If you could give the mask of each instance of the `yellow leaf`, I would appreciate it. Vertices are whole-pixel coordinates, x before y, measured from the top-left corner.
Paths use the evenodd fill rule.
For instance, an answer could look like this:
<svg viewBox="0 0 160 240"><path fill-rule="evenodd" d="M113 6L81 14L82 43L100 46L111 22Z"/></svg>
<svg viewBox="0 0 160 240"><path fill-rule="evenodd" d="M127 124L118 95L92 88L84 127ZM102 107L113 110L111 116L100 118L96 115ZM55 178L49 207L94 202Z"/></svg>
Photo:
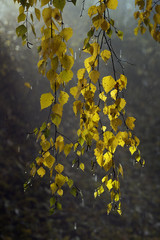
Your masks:
<svg viewBox="0 0 160 240"><path fill-rule="evenodd" d="M107 206L107 214L109 214L111 212L112 208L112 204L110 202Z"/></svg>
<svg viewBox="0 0 160 240"><path fill-rule="evenodd" d="M102 184L97 190L98 196L99 196L104 192L104 188Z"/></svg>
<svg viewBox="0 0 160 240"><path fill-rule="evenodd" d="M129 147L129 150L132 156L134 153L135 151L136 153L137 147L136 146L133 146Z"/></svg>
<svg viewBox="0 0 160 240"><path fill-rule="evenodd" d="M67 103L69 96L66 92L62 91L60 91L60 94L58 100L62 106L66 103Z"/></svg>
<svg viewBox="0 0 160 240"><path fill-rule="evenodd" d="M119 112L123 109L124 109L124 108L126 104L126 102L124 98L118 98L115 103Z"/></svg>
<svg viewBox="0 0 160 240"><path fill-rule="evenodd" d="M106 184L107 187L109 191L112 189L112 179L109 179Z"/></svg>
<svg viewBox="0 0 160 240"><path fill-rule="evenodd" d="M36 173L36 168L35 164L34 164L30 172L30 175L34 177Z"/></svg>
<svg viewBox="0 0 160 240"><path fill-rule="evenodd" d="M65 182L69 181L67 180L69 179L61 174L56 174L55 181L55 182L58 186L60 189L65 183Z"/></svg>
<svg viewBox="0 0 160 240"><path fill-rule="evenodd" d="M138 150L138 152L135 157L135 158L138 163L141 159L140 150Z"/></svg>
<svg viewBox="0 0 160 240"><path fill-rule="evenodd" d="M55 169L58 173L62 173L64 169L64 166L61 164L57 164L55 168Z"/></svg>
<svg viewBox="0 0 160 240"><path fill-rule="evenodd" d="M98 194L96 190L94 193L94 198L96 198Z"/></svg>
<svg viewBox="0 0 160 240"><path fill-rule="evenodd" d="M91 61L92 57L88 57L90 58L86 58L84 61L84 65L88 73L91 71Z"/></svg>
<svg viewBox="0 0 160 240"><path fill-rule="evenodd" d="M160 24L160 14L156 13L158 14L154 14L153 19L156 24Z"/></svg>
<svg viewBox="0 0 160 240"><path fill-rule="evenodd" d="M67 83L73 78L73 72L70 70L64 70L60 73L59 77L61 78L63 84L64 82Z"/></svg>
<svg viewBox="0 0 160 240"><path fill-rule="evenodd" d="M51 167L53 166L55 162L55 158L51 155L47 156L49 157L46 157L44 162L42 163L49 168L53 168Z"/></svg>
<svg viewBox="0 0 160 240"><path fill-rule="evenodd" d="M42 60L40 60L37 64L39 72L43 75L45 75L46 66L46 62L43 58Z"/></svg>
<svg viewBox="0 0 160 240"><path fill-rule="evenodd" d="M120 182L118 180L114 180L112 183L113 188L117 191L119 190L120 186Z"/></svg>
<svg viewBox="0 0 160 240"><path fill-rule="evenodd" d="M128 117L126 120L126 124L129 129L133 130L135 126L135 124L134 123L136 119L133 117Z"/></svg>
<svg viewBox="0 0 160 240"><path fill-rule="evenodd" d="M110 9L115 10L117 8L118 4L118 0L108 0L107 3L107 7Z"/></svg>
<svg viewBox="0 0 160 240"><path fill-rule="evenodd" d="M48 4L50 0L41 0L41 7L42 7L47 4Z"/></svg>
<svg viewBox="0 0 160 240"><path fill-rule="evenodd" d="M53 8L52 11L52 16L57 22L61 23L62 19L61 13L60 13L59 9L55 8Z"/></svg>
<svg viewBox="0 0 160 240"><path fill-rule="evenodd" d="M106 182L105 183L106 186L108 180L108 176L106 174L106 176L102 178L102 183Z"/></svg>
<svg viewBox="0 0 160 240"><path fill-rule="evenodd" d="M60 60L62 65L65 70L70 70L72 67L74 63L74 58L72 56L64 55Z"/></svg>
<svg viewBox="0 0 160 240"><path fill-rule="evenodd" d="M63 190L62 189L58 189L57 193L59 196L63 196Z"/></svg>
<svg viewBox="0 0 160 240"><path fill-rule="evenodd" d="M73 145L72 143L70 144L66 144L64 148L64 153L66 157L67 157L70 152Z"/></svg>
<svg viewBox="0 0 160 240"><path fill-rule="evenodd" d="M51 24L52 14L52 9L50 8L44 8L42 12L42 16L44 21L47 27L48 25L48 28Z"/></svg>
<svg viewBox="0 0 160 240"><path fill-rule="evenodd" d="M156 11L159 15L160 13L160 5L157 4L155 8Z"/></svg>
<svg viewBox="0 0 160 240"><path fill-rule="evenodd" d="M123 75L121 73L120 77L121 78L117 80L119 90L122 91L124 87L125 89L127 85L127 78Z"/></svg>
<svg viewBox="0 0 160 240"><path fill-rule="evenodd" d="M26 17L27 16L23 13L21 13L18 17L18 23L22 21L25 21Z"/></svg>
<svg viewBox="0 0 160 240"><path fill-rule="evenodd" d="M117 96L117 91L118 93L117 89L115 89L111 91L110 94L113 99L116 100Z"/></svg>
<svg viewBox="0 0 160 240"><path fill-rule="evenodd" d="M61 104L56 103L53 107L52 109L53 113L54 113L60 117L62 117L63 107Z"/></svg>
<svg viewBox="0 0 160 240"><path fill-rule="evenodd" d="M76 100L73 104L73 110L76 116L77 116L78 111L81 112L83 107L83 102L77 100L77 102Z"/></svg>
<svg viewBox="0 0 160 240"><path fill-rule="evenodd" d="M117 34L118 37L122 40L123 40L123 32L119 30Z"/></svg>
<svg viewBox="0 0 160 240"><path fill-rule="evenodd" d="M82 164L81 162L79 166L82 171L84 171L85 166L84 166L83 162Z"/></svg>
<svg viewBox="0 0 160 240"><path fill-rule="evenodd" d="M24 13L24 8L25 7L21 6L19 8L19 14L20 14Z"/></svg>
<svg viewBox="0 0 160 240"><path fill-rule="evenodd" d="M48 151L49 147L50 149L50 142L46 140L42 141L40 143L41 147L42 145L42 149L44 152Z"/></svg>
<svg viewBox="0 0 160 240"><path fill-rule="evenodd" d="M116 202L119 201L120 197L118 193L116 193L114 199Z"/></svg>
<svg viewBox="0 0 160 240"><path fill-rule="evenodd" d="M119 164L118 171L122 176L123 178L123 169L121 164Z"/></svg>
<svg viewBox="0 0 160 240"><path fill-rule="evenodd" d="M42 167L41 167L37 170L37 174L41 177L43 177L44 176L46 172L44 168Z"/></svg>
<svg viewBox="0 0 160 240"><path fill-rule="evenodd" d="M112 154L110 152L106 152L103 157L104 158L104 162L103 167L105 170L105 171L109 171L113 164L112 158Z"/></svg>
<svg viewBox="0 0 160 240"><path fill-rule="evenodd" d="M73 33L73 32L72 28L65 28L60 32L60 36L66 41L67 41L72 37Z"/></svg>
<svg viewBox="0 0 160 240"><path fill-rule="evenodd" d="M40 10L37 8L35 8L35 13L36 17L40 22L41 15Z"/></svg>
<svg viewBox="0 0 160 240"><path fill-rule="evenodd" d="M64 138L61 136L59 136L56 138L55 147L57 151L59 147L59 152L62 152L64 148Z"/></svg>
<svg viewBox="0 0 160 240"><path fill-rule="evenodd" d="M58 128L61 122L61 117L58 115L53 113L51 116L51 119L54 124L55 124Z"/></svg>
<svg viewBox="0 0 160 240"><path fill-rule="evenodd" d="M104 91L100 93L99 96L100 99L105 102L107 98L104 93Z"/></svg>
<svg viewBox="0 0 160 240"><path fill-rule="evenodd" d="M105 132L107 128L106 126L102 126L102 128L101 128L103 132Z"/></svg>
<svg viewBox="0 0 160 240"><path fill-rule="evenodd" d="M139 27L137 27L134 29L134 33L136 37L138 35Z"/></svg>
<svg viewBox="0 0 160 240"><path fill-rule="evenodd" d="M79 94L80 94L77 86L70 88L70 92L74 97L76 100L79 96Z"/></svg>
<svg viewBox="0 0 160 240"><path fill-rule="evenodd" d="M103 16L98 14L97 16L93 17L92 22L94 26L96 29L97 30L100 28L104 20L104 18L102 17Z"/></svg>
<svg viewBox="0 0 160 240"><path fill-rule="evenodd" d="M55 191L56 192L58 188L56 184L57 183L52 183L51 185L50 183L50 187L53 195L54 193L55 195Z"/></svg>
<svg viewBox="0 0 160 240"><path fill-rule="evenodd" d="M48 107L53 103L54 99L53 95L50 93L44 93L46 94L42 94L40 98L41 111L42 109L43 111L43 109Z"/></svg>
<svg viewBox="0 0 160 240"><path fill-rule="evenodd" d="M97 7L95 5L91 6L88 10L88 14L90 18L91 17L96 14L97 14Z"/></svg>
<svg viewBox="0 0 160 240"><path fill-rule="evenodd" d="M111 52L107 50L103 50L101 53L101 56L104 62L107 62L111 56Z"/></svg>
<svg viewBox="0 0 160 240"><path fill-rule="evenodd" d="M97 162L100 166L101 167L102 167L104 162L103 159L103 154L100 155L96 157ZM96 149L94 152L96 153Z"/></svg>
<svg viewBox="0 0 160 240"><path fill-rule="evenodd" d="M25 82L24 85L28 88L32 90L32 87L29 82Z"/></svg>
<svg viewBox="0 0 160 240"><path fill-rule="evenodd" d="M96 83L98 80L100 76L100 75L99 71L95 70L93 70L89 73L89 77L94 84L96 84Z"/></svg>
<svg viewBox="0 0 160 240"><path fill-rule="evenodd" d="M114 87L116 83L116 82L113 78L112 76L106 76L108 77L104 77L102 80L102 84L104 89L106 93L110 92Z"/></svg>
<svg viewBox="0 0 160 240"><path fill-rule="evenodd" d="M86 69L84 68L82 68L78 70L77 73L77 78L79 79L83 79L85 74Z"/></svg>

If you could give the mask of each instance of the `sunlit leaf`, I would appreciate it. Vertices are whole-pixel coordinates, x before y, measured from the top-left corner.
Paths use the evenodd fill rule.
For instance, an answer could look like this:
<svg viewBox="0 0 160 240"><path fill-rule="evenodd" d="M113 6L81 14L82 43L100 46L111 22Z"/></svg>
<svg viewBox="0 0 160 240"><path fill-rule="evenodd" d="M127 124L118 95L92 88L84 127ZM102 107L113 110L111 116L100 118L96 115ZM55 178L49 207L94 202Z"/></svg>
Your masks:
<svg viewBox="0 0 160 240"><path fill-rule="evenodd" d="M58 100L59 101L61 105L63 105L68 102L69 96L66 92L62 91L60 91L60 94Z"/></svg>
<svg viewBox="0 0 160 240"><path fill-rule="evenodd" d="M108 0L107 3L107 7L110 9L115 10L117 8L118 4L118 0Z"/></svg>
<svg viewBox="0 0 160 240"><path fill-rule="evenodd" d="M69 56L65 54L60 60L62 65L64 69L69 70L71 69L74 63L74 58L71 56Z"/></svg>
<svg viewBox="0 0 160 240"><path fill-rule="evenodd" d="M54 193L55 195L55 191L56 192L58 188L56 184L57 183L52 183L51 185L50 183L50 187L53 195Z"/></svg>
<svg viewBox="0 0 160 240"><path fill-rule="evenodd" d="M57 193L59 196L63 196L63 190L62 189L58 189L57 192Z"/></svg>
<svg viewBox="0 0 160 240"><path fill-rule="evenodd" d="M32 89L32 87L30 83L29 82L25 82L24 84L27 88Z"/></svg>
<svg viewBox="0 0 160 240"><path fill-rule="evenodd" d="M104 49L101 53L101 56L104 62L107 62L111 56L111 52L105 49L105 51Z"/></svg>
<svg viewBox="0 0 160 240"><path fill-rule="evenodd" d="M108 77L104 77L102 80L102 84L104 89L106 93L110 92L114 87L116 83L116 82L113 78L112 76L106 76Z"/></svg>
<svg viewBox="0 0 160 240"><path fill-rule="evenodd" d="M53 166L55 162L55 158L51 155L47 156L49 157L46 157L44 162L42 163L49 168L53 168L51 167Z"/></svg>
<svg viewBox="0 0 160 240"><path fill-rule="evenodd" d="M67 41L72 37L73 33L73 32L72 28L65 28L60 32L60 36L66 41Z"/></svg>
<svg viewBox="0 0 160 240"><path fill-rule="evenodd" d="M46 172L44 168L42 167L41 167L37 170L37 174L41 177L43 177L44 176Z"/></svg>
<svg viewBox="0 0 160 240"><path fill-rule="evenodd" d="M58 164L55 166L55 170L59 173L62 173L64 169L64 166L62 164Z"/></svg>
<svg viewBox="0 0 160 240"><path fill-rule="evenodd" d="M79 167L83 172L85 167L83 163L80 163Z"/></svg>
<svg viewBox="0 0 160 240"><path fill-rule="evenodd" d="M107 98L104 93L104 91L100 93L99 96L100 99L105 102Z"/></svg>

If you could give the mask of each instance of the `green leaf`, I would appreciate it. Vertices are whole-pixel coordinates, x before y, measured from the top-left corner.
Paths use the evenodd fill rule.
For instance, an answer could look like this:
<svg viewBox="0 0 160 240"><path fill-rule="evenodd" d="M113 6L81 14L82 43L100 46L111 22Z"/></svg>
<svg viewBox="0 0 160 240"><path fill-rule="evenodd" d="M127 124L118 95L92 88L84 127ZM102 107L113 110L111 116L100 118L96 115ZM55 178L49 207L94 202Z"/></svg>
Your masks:
<svg viewBox="0 0 160 240"><path fill-rule="evenodd" d="M57 202L56 205L58 210L62 210L62 204L59 202Z"/></svg>
<svg viewBox="0 0 160 240"><path fill-rule="evenodd" d="M53 4L54 6L62 11L63 11L63 9L66 3L66 0L53 0Z"/></svg>
<svg viewBox="0 0 160 240"><path fill-rule="evenodd" d="M21 25L16 28L16 33L18 37L25 35L26 31L27 33L27 28L23 25Z"/></svg>
<svg viewBox="0 0 160 240"><path fill-rule="evenodd" d="M70 191L70 192L75 198L78 194L77 188L73 186Z"/></svg>
<svg viewBox="0 0 160 240"><path fill-rule="evenodd" d="M54 207L49 210L51 216L54 212L55 210L55 209Z"/></svg>
<svg viewBox="0 0 160 240"><path fill-rule="evenodd" d="M52 207L56 202L56 201L55 197L51 197L50 200L50 207Z"/></svg>
<svg viewBox="0 0 160 240"><path fill-rule="evenodd" d="M119 30L117 34L118 37L122 40L123 40L123 32Z"/></svg>

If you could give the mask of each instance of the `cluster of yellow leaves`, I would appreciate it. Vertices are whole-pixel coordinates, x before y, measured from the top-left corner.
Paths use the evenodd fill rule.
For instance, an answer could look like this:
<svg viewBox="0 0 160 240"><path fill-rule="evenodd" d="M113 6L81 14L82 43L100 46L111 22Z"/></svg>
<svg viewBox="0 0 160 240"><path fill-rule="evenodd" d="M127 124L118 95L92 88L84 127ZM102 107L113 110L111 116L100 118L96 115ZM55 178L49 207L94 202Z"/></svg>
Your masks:
<svg viewBox="0 0 160 240"><path fill-rule="evenodd" d="M133 117L125 117L125 110L126 102L124 97L120 97L121 91L125 90L127 85L127 78L122 73L118 80L113 78L112 76L106 76L101 79L98 66L100 57L106 64L110 59L112 54L110 49L102 49L102 48L97 41L90 43L90 40L95 31L103 30L103 37L106 33L110 38L111 25L115 25L112 21L106 22L105 13L106 8L112 9L116 9L118 1L114 1L99 1L99 6L95 5L89 8L88 13L89 16L92 20L92 26L84 42L84 52L90 55L84 62L84 68L78 69L77 76L78 81L77 86L71 88L70 92L75 99L73 106L73 110L76 116L79 114L80 120L80 127L77 133L79 137L79 143L83 149L85 144L90 147L93 141L97 142L94 151L94 155L99 166L104 169L107 174L102 180L102 185L95 191L94 196L96 197L102 194L105 190L105 185L110 192L111 196L111 203L108 204L107 211L109 213L116 203L117 212L121 215L120 189L119 174L123 176L123 169L121 165L115 167L114 154L118 146L121 147L128 147L132 156L136 151L139 152L138 147L140 141L136 136L132 135L132 131L135 127L134 123L136 119ZM107 130L106 126L102 126L101 114L104 114L103 120L107 116L110 123L111 131ZM99 92L99 103L95 104L95 100L98 90ZM117 34L119 38L123 39L123 33L119 30ZM123 123L127 131L119 131ZM116 173L113 178L107 176L112 172ZM103 134L98 131L99 126L100 124ZM140 153L136 158L137 161L140 161ZM100 104L104 106L100 108ZM78 100L82 98L85 100ZM80 151L79 156L82 155ZM112 104L109 104L112 100Z"/></svg>
<svg viewBox="0 0 160 240"><path fill-rule="evenodd" d="M135 19L138 19L138 25L134 30L135 35L137 35L139 30L143 35L146 32L147 28L148 28L151 35L156 41L160 42L160 32L159 28L160 24L160 6L157 1L157 3L156 3L152 0L146 0L148 1L142 0L135 0L135 6L136 4L139 8L139 11L136 11L134 14Z"/></svg>
<svg viewBox="0 0 160 240"><path fill-rule="evenodd" d="M135 158L138 163L141 159L140 152L138 148L140 141L132 132L135 126L135 117L126 117L125 112L126 101L121 95L121 91L125 90L127 85L127 78L121 74L118 80L113 78L111 75L101 78L99 70L99 65L100 61L105 64L112 59L113 63L113 53L111 48L108 44L108 49L103 49L103 39L107 43L107 38L112 36L112 29L114 29L118 37L123 41L123 32L115 28L114 23L109 14L107 15L108 10L115 10L118 5L118 0L100 0L88 9L88 14L92 21L92 25L84 42L84 46L83 51L90 55L84 61L84 68L80 68L77 72L77 85L69 89L70 93L74 98L73 109L75 116L79 116L80 120L80 126L77 132L78 138L76 143L65 144L64 138L57 130L62 120L64 106L68 101L69 97L68 93L64 91L64 87L73 77L72 67L74 63L73 53L73 49L66 46L73 33L72 28L68 27L64 28L62 13L67 0L40 0L41 8L37 7L37 0L30 0L26 1L18 0L13 1L22 4L19 8L18 22L23 24L17 27L16 32L23 40L23 44L28 43L27 28L27 22L29 22L33 33L36 36L34 24L34 15L39 22L41 18L44 23L41 29L41 42L38 50L40 59L37 64L39 72L46 77L50 81L51 92L43 93L40 98L40 102L41 110L50 107L50 114L46 124L45 121L41 127L34 130L37 139L40 143L41 149L35 163L32 164L30 173L33 177L36 173L42 178L49 169L50 176L53 180L50 186L51 191L53 195L63 196L63 186L67 183L71 191L72 195L76 196L77 190L73 187L73 181L64 175L64 165L58 162L57 154L64 154L66 158L73 148L77 158L78 166L83 172L86 166L79 160L89 146L90 148L95 141L94 154L97 164L106 172L101 184L94 193L95 198L103 194L106 188L110 193L111 201L107 206L108 215L112 209L116 209L119 214L122 215L120 197L121 197L119 176L123 176L123 169L121 164L115 165L115 152L118 147L128 147L132 156L136 152ZM152 0L147 0L146 9L142 13L141 10L145 7L144 0L135 0L140 10L135 13L135 18L139 18L138 27L135 33L140 29L143 34L145 30L143 23L148 26L152 35L158 42L160 38L157 32L157 27L160 23L160 5L155 6L156 13L153 18L154 22L154 27L150 22L149 18L152 10ZM102 40L100 45L98 40L90 40L97 31L99 39L102 31ZM53 124L55 135L54 139L50 137L50 129ZM25 83L26 87L31 88L30 83ZM33 7L35 11L29 11L29 7ZM121 130L123 122L126 130ZM106 122L103 127L102 120ZM75 4L76 0L70 0ZM94 101L97 97L99 102ZM109 122L108 127L104 126ZM51 205L55 202L54 198Z"/></svg>

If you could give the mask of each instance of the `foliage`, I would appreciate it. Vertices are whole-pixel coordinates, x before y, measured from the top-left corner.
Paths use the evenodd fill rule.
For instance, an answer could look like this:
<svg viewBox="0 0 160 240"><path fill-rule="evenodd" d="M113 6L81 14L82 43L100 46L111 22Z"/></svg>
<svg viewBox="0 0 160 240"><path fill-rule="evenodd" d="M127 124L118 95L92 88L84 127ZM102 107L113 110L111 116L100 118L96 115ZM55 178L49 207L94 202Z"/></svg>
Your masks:
<svg viewBox="0 0 160 240"><path fill-rule="evenodd" d="M76 0L67 1L65 0L13 0L20 3L18 19L19 25L16 30L17 35L22 38L22 43L30 48L31 44L28 39L28 30L30 26L34 35L36 36L35 19L42 22L40 44L38 48L39 56L39 60L37 64L39 71L42 75L46 76L50 83L50 92L42 94L40 100L41 110L49 107L49 114L46 121L42 123L41 127L34 129L34 133L41 149L36 159L31 165L31 169L30 173L33 178L36 174L42 178L49 172L51 181L50 188L52 195L50 200L51 214L57 209L61 210L62 206L60 200L64 193L65 186L69 187L71 193L75 198L79 193L82 197L82 191L75 185L73 180L65 174L65 167L60 161L60 155L63 154L67 159L72 152L75 156L72 164L77 166L84 172L86 168L83 157L84 153L90 149L92 150L95 160L91 162L91 168L94 169L96 165L100 167L104 173L100 184L94 193L94 197L101 196L107 189L110 194L111 200L106 207L108 215L112 209L117 211L120 215L122 214L121 205L120 176L123 177L123 168L116 154L117 149L124 148L129 150L130 154L135 156L135 160L144 166L144 161L141 157L140 151L138 148L140 141L134 132L135 124L136 119L125 112L126 102L124 95L127 85L127 77L125 76L122 61L115 52L112 43L112 37L114 33L119 39L123 40L123 32L117 28L115 22L110 15L113 9L115 11L118 5L118 0L99 0L96 4L89 7L88 14L92 23L90 28L84 41L83 52L87 56L84 61L84 67L77 70L77 85L71 87L68 93L66 91L66 85L73 79L74 73L71 71L74 64L74 53L72 48L69 48L68 43L72 36L73 32L71 27L64 27L63 16L63 10L67 4L72 4L76 5ZM159 32L160 5L151 1L135 0L135 5L138 5L139 11L134 14L135 18L138 19L138 26L135 30L136 35L140 29L142 35L148 27L151 34L156 41L160 41ZM68 103L70 93L74 97L73 108L75 116L79 117L79 128L77 131L77 140L73 141L63 134L59 132L59 127L62 122L64 105ZM109 62L112 66L112 71L110 75L102 76L100 68L106 66ZM153 8L156 12L153 17L154 25L151 24L150 19ZM119 65L121 72L118 71L116 61ZM24 83L27 87L31 88L30 84ZM83 1L82 12L83 12L85 1ZM29 10L34 8L34 14Z"/></svg>

